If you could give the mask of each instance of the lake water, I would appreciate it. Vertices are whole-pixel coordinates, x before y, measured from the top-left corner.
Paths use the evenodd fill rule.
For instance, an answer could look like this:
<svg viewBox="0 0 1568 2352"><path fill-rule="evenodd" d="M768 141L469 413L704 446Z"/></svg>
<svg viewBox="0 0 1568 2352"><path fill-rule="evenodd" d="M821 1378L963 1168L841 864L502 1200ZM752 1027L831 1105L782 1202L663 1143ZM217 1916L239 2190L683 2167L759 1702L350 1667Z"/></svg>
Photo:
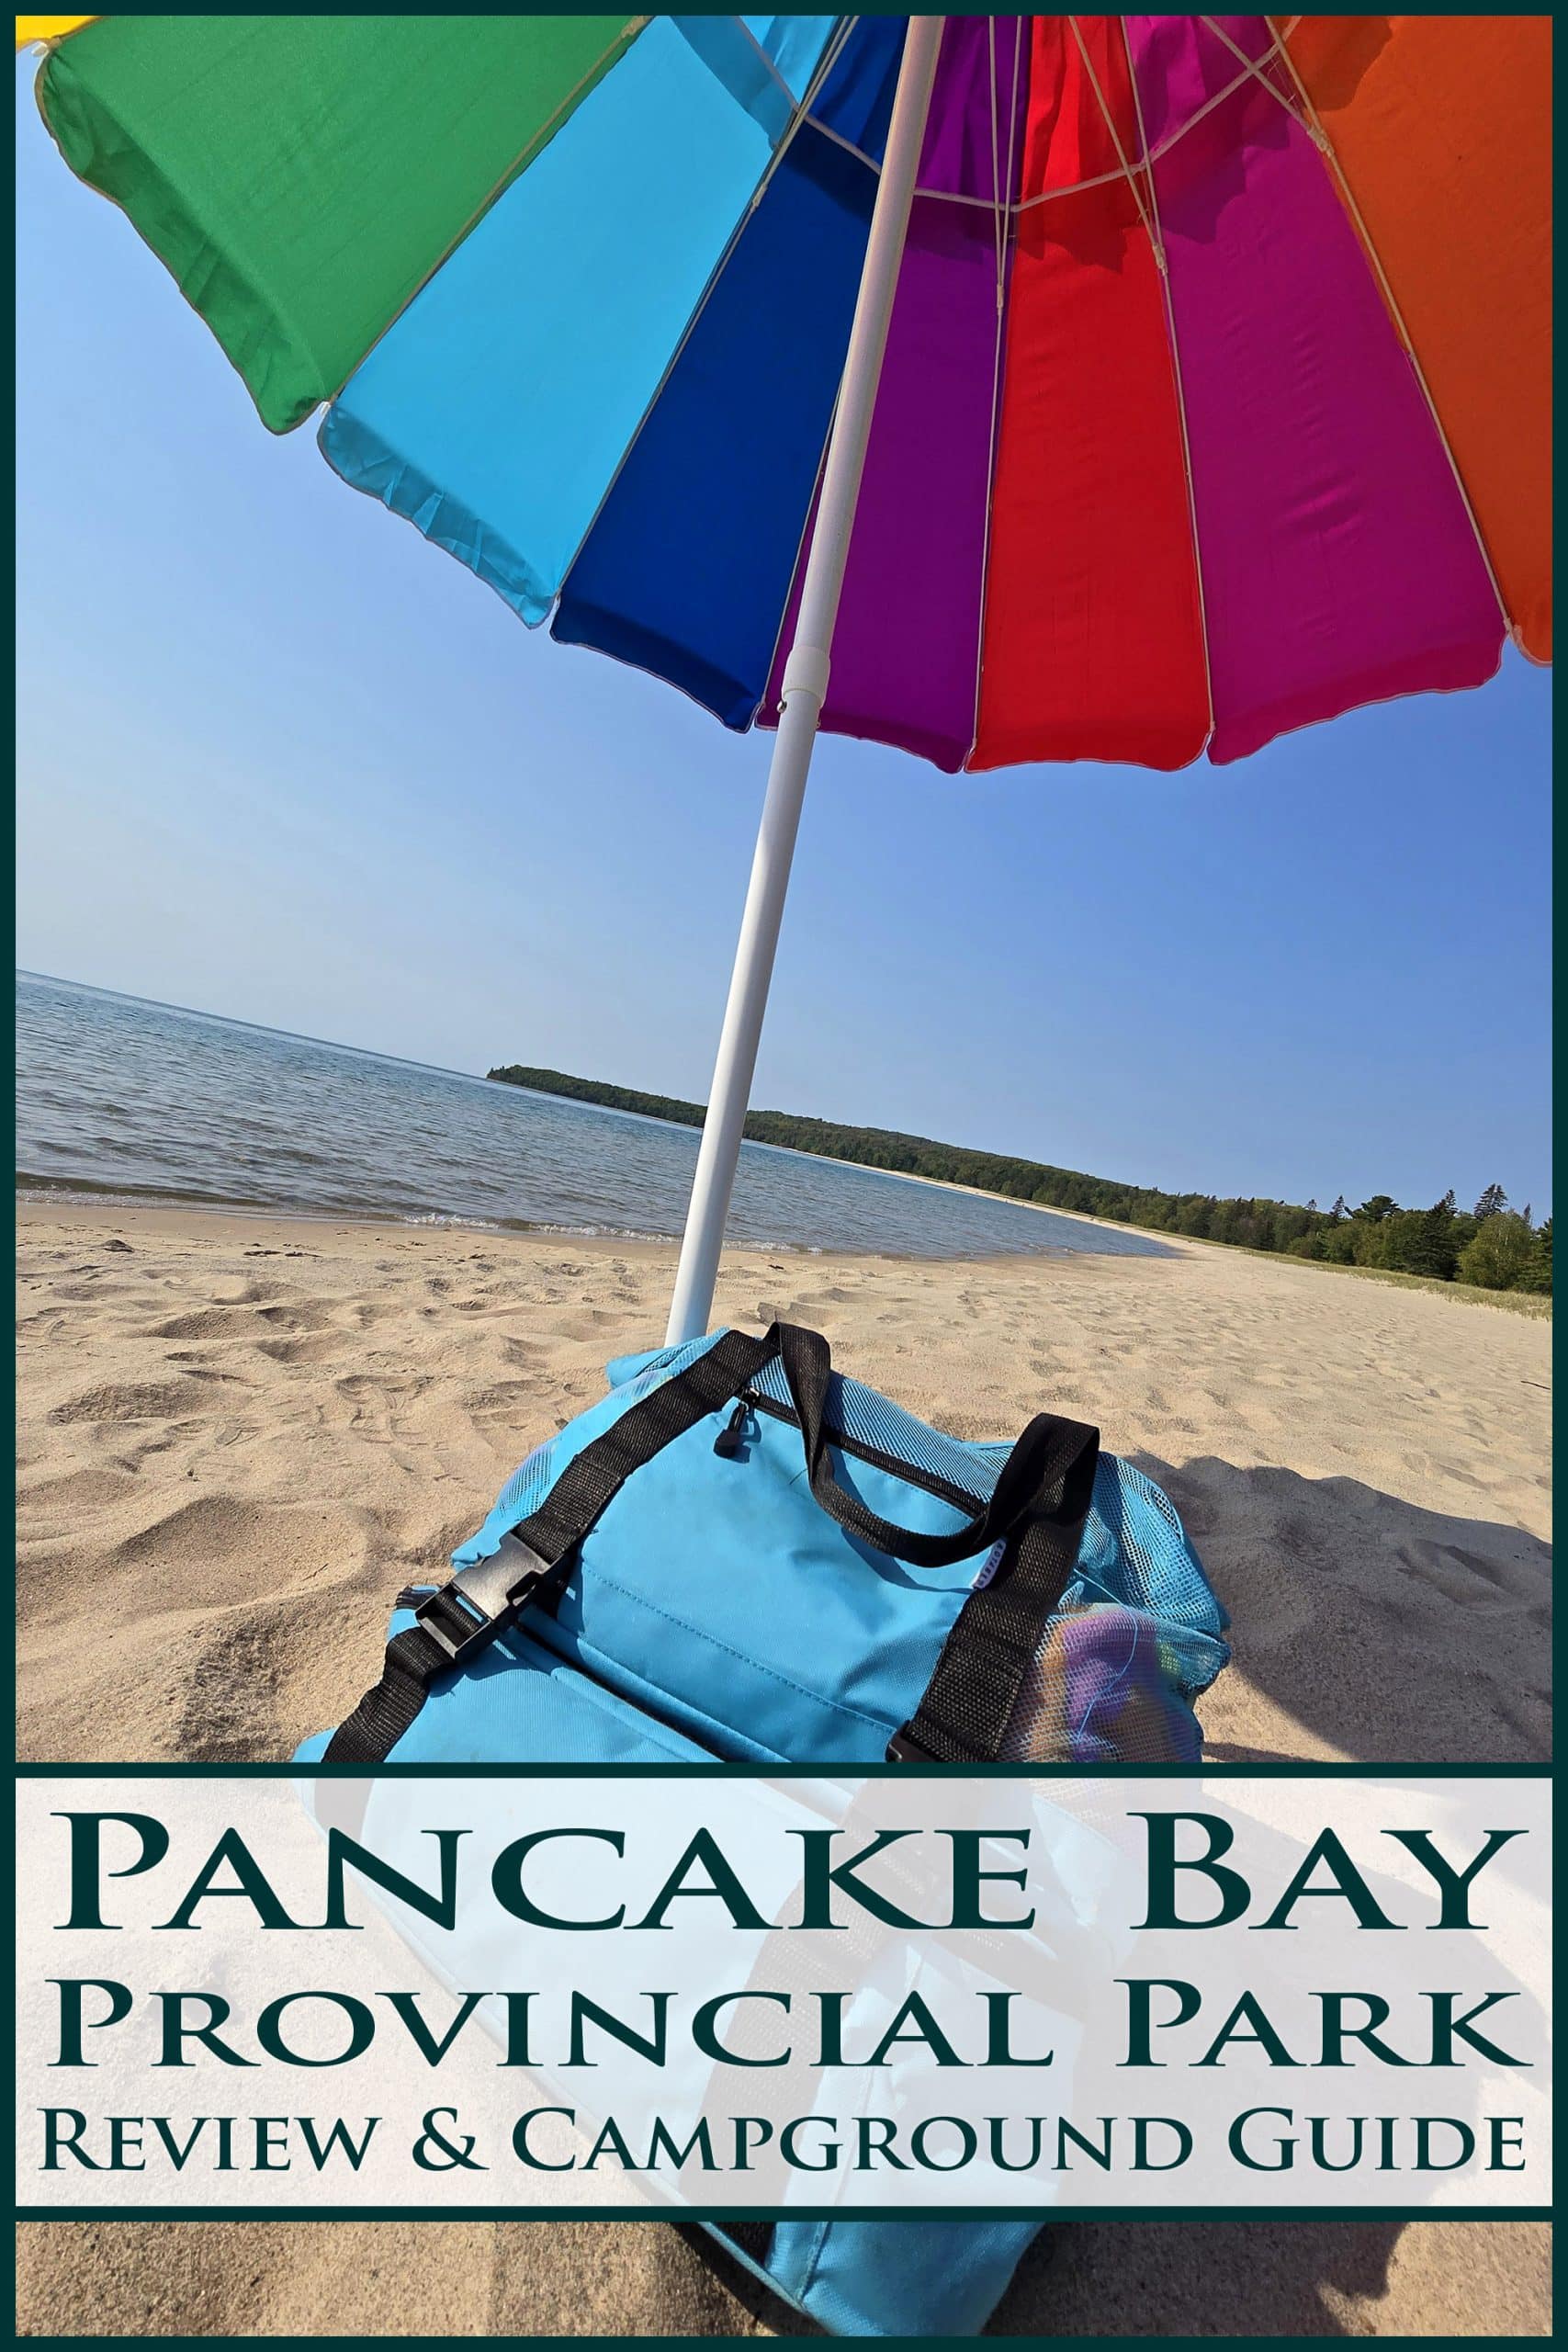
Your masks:
<svg viewBox="0 0 1568 2352"><path fill-rule="evenodd" d="M681 1230L698 1145L696 1130L523 1091L476 1078L35 976L17 975L18 1185L26 1191L198 1203L275 1212L527 1229L670 1236ZM945 1258L1060 1251L1162 1255L1159 1245L1127 1232L750 1143L744 1146L728 1230L730 1239L764 1245Z"/></svg>

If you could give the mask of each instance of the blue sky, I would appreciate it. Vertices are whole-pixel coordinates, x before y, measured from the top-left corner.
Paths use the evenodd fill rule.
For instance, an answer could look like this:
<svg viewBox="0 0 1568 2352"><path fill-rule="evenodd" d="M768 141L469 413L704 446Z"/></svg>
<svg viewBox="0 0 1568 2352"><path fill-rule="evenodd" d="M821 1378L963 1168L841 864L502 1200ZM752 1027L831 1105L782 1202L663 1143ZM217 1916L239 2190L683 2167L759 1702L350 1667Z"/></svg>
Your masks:
<svg viewBox="0 0 1568 2352"><path fill-rule="evenodd" d="M770 744L731 736L662 685L526 632L490 591L325 469L309 429L275 441L205 330L118 214L64 171L36 119L29 63L18 69L19 962L34 969L464 1069L521 1058L687 1096L705 1093ZM1085 765L952 780L899 753L825 740L813 772L754 1097L761 1105L907 1129L1172 1188L1328 1200L1384 1190L1415 1204L1500 1181L1517 1202L1548 1202L1549 678L1515 657L1480 694L1410 700L1293 736L1244 764L1168 776Z"/></svg>

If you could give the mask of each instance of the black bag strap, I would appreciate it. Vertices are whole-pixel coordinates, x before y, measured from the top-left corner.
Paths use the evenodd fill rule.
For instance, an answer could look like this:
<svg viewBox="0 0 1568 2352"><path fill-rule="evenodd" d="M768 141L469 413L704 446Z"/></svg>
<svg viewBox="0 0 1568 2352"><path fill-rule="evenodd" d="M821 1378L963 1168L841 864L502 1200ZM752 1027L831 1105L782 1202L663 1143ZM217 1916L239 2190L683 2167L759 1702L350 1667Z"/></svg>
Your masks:
<svg viewBox="0 0 1568 2352"><path fill-rule="evenodd" d="M334 1734L322 1760L371 1764L382 1761L417 1717L433 1680L468 1658L527 1605L554 1595L567 1577L576 1547L630 1475L751 1382L780 1348L776 1325L760 1340L731 1330L680 1374L656 1387L571 1460L536 1510L505 1536L495 1555L457 1572L419 1607L418 1623L389 1642L381 1677Z"/></svg>
<svg viewBox="0 0 1568 2352"><path fill-rule="evenodd" d="M1099 1431L1080 1424L1065 1424L1076 1431L1079 1444L1067 1462L1055 1496L1030 1513L994 1577L969 1594L951 1629L917 1712L888 1744L889 1760L980 1762L996 1760L1021 1692L1043 1639L1045 1628L1074 1570L1098 1463Z"/></svg>
<svg viewBox="0 0 1568 2352"><path fill-rule="evenodd" d="M1011 1535L1029 1514L1047 1507L1087 1451L1090 1486L1099 1441L1098 1430L1045 1413L1035 1417L1019 1438L1000 1472L988 1503L954 1533L940 1535L901 1529L881 1518L837 1483L831 1461L824 1415L831 1364L828 1342L818 1334L796 1326L777 1326L780 1355L792 1402L801 1423L811 1490L819 1506L846 1529L877 1549L920 1566L947 1567Z"/></svg>
<svg viewBox="0 0 1568 2352"><path fill-rule="evenodd" d="M951 1535L936 1536L898 1529L837 1484L825 1422L831 1351L820 1334L784 1325L778 1333L784 1374L802 1428L812 1496L840 1524L876 1548L923 1566L947 1566L1003 1541L1009 1546L995 1575L967 1597L949 1634L919 1709L888 1745L890 1760L994 1761L1048 1623L1075 1566L1098 1464L1099 1430L1045 1413L1031 1421L1004 1464L989 1501L968 1523Z"/></svg>

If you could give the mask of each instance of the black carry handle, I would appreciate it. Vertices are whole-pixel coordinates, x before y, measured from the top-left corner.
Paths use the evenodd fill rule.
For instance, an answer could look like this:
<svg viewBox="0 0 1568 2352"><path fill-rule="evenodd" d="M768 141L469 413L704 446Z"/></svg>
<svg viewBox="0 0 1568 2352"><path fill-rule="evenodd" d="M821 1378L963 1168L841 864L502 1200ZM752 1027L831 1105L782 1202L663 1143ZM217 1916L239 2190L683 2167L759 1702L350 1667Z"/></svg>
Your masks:
<svg viewBox="0 0 1568 2352"><path fill-rule="evenodd" d="M526 1605L551 1600L570 1575L582 1537L636 1470L744 1390L777 1353L800 1422L812 1494L833 1519L877 1550L924 1567L952 1566L1000 1539L1010 1539L1010 1556L1001 1576L966 1596L916 1714L894 1737L889 1755L954 1761L995 1757L1052 1607L1072 1571L1098 1458L1098 1430L1043 1414L1030 1424L1004 1465L988 1505L954 1534L941 1536L903 1530L879 1518L835 1481L823 1424L831 1355L824 1338L797 1327L775 1323L760 1340L729 1330L681 1373L652 1389L578 1454L491 1555L460 1570L419 1603L415 1625L390 1638L380 1678L333 1736L323 1760L371 1764L384 1759L418 1715L432 1682L464 1663Z"/></svg>
<svg viewBox="0 0 1568 2352"><path fill-rule="evenodd" d="M950 1566L1006 1538L1027 1518L1045 1515L1077 1530L1087 1511L1098 1457L1099 1430L1049 1414L1036 1415L1013 1446L986 1507L956 1532L943 1535L904 1530L881 1518L837 1483L829 1453L824 1414L831 1363L829 1343L820 1334L800 1327L776 1323L766 1337L777 1346L790 1396L801 1426L813 1498L838 1522L879 1551L927 1568Z"/></svg>

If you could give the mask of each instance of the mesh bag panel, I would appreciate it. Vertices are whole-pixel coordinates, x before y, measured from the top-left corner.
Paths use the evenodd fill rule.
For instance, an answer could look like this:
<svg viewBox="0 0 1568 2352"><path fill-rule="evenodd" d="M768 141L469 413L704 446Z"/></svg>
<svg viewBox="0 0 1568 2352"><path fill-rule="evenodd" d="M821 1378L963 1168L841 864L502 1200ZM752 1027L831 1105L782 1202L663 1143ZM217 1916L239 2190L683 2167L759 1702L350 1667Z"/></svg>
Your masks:
<svg viewBox="0 0 1568 2352"><path fill-rule="evenodd" d="M1190 1703L1229 1661L1229 1647L1221 1637L1229 1620L1211 1589L1168 1498L1139 1471L1117 1457L1101 1454L1075 1574L1051 1620L1012 1713L1000 1753L1010 1760L1084 1762L1197 1762L1202 1740Z"/></svg>
<svg viewBox="0 0 1568 2352"><path fill-rule="evenodd" d="M852 1379L829 1376L826 1414L827 1426L890 1458L935 1476L984 1501L990 1496L1010 1446L975 1446L935 1430L883 1396ZM751 1384L757 1393L786 1408L791 1401L781 1362L774 1358Z"/></svg>

